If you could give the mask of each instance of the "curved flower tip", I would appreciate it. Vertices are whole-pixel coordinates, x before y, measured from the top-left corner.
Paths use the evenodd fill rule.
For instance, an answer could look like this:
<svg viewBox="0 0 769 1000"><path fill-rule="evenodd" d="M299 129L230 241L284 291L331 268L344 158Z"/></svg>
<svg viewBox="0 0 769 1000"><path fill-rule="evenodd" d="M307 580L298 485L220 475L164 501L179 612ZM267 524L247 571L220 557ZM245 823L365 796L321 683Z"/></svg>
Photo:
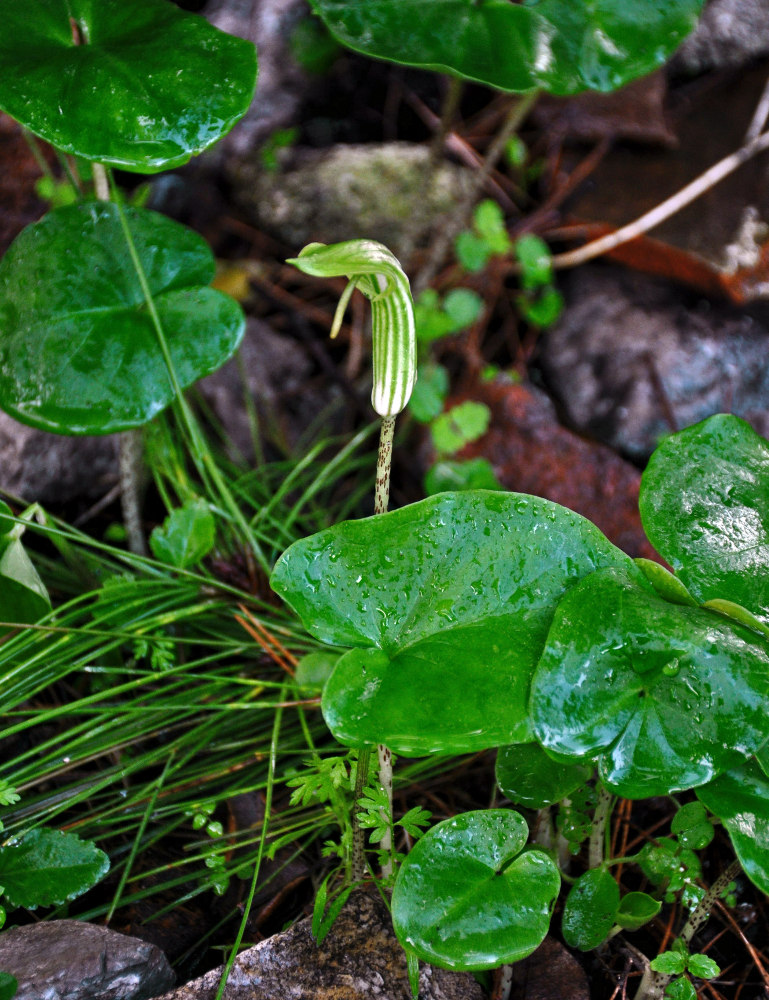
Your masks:
<svg viewBox="0 0 769 1000"><path fill-rule="evenodd" d="M411 395L416 378L416 343L413 302L408 279L397 259L387 247L377 241L358 239L330 245L315 243L308 244L297 257L287 261L309 275L321 277L347 276L350 282L341 297L332 326L331 336L335 335L341 324L343 312L356 286L372 303L373 373L372 406L381 417L395 416L403 410Z"/></svg>

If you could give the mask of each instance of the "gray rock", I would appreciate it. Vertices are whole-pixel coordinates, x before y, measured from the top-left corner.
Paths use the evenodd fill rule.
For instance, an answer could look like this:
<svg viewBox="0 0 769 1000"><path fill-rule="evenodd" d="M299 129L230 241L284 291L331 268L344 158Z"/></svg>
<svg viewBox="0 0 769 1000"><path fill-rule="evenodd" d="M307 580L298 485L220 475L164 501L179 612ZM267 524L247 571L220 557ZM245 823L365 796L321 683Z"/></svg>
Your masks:
<svg viewBox="0 0 769 1000"><path fill-rule="evenodd" d="M224 1000L382 1000L411 1000L405 956L392 931L386 908L379 898L358 892L353 894L322 945L318 947L312 938L309 920L304 920L285 932L276 935L241 953L235 961L224 992ZM427 966L421 966L419 1000L481 1000L483 994L479 985L469 974L448 972ZM161 1000L214 1000L222 972L221 967L165 995Z"/></svg>
<svg viewBox="0 0 769 1000"><path fill-rule="evenodd" d="M103 495L118 481L118 445L116 436L96 437L69 437L40 431L19 423L5 413L0 412L0 488L14 495L30 501L63 503L76 498L94 499Z"/></svg>
<svg viewBox="0 0 769 1000"><path fill-rule="evenodd" d="M283 169L276 173L265 172L256 161L243 161L233 164L231 177L235 196L242 208L256 224L267 229L288 245L298 249L309 242L317 240L328 243L361 237L379 240L396 251L405 231L414 223L415 205L421 204L425 231L431 229L447 214L452 212L472 182L472 174L466 169L446 162L438 166L425 197L423 181L429 158L428 147L402 142L383 144L337 145L324 150L296 149L283 158Z"/></svg>
<svg viewBox="0 0 769 1000"><path fill-rule="evenodd" d="M248 393L256 411L263 435L285 448L291 449L333 397L333 387L323 381L316 392L310 380L313 364L302 345L294 339L275 332L265 323L249 316L245 336L236 358L232 359L216 372L198 383L198 389L211 407L233 447L233 457L242 456L249 460L254 458L251 422L245 400Z"/></svg>
<svg viewBox="0 0 769 1000"><path fill-rule="evenodd" d="M143 1000L169 988L176 978L163 953L153 945L99 926L72 920L56 920L12 929L0 935L0 969L14 975L20 984L14 1000Z"/></svg>
<svg viewBox="0 0 769 1000"><path fill-rule="evenodd" d="M671 65L674 71L696 73L709 69L733 68L742 66L758 56L769 52L769 0L711 0L704 12L697 27L677 52Z"/></svg>
<svg viewBox="0 0 769 1000"><path fill-rule="evenodd" d="M581 268L566 284L567 305L561 320L542 340L539 360L548 386L572 426L640 461L651 453L662 435L681 429L718 412L732 412L746 419L764 436L769 435L769 330L755 317L764 306L755 307L755 315L703 299L686 305L684 293L664 282L621 269L595 266Z"/></svg>
<svg viewBox="0 0 769 1000"><path fill-rule="evenodd" d="M221 30L252 41L257 47L259 66L256 96L251 107L244 117L209 155L209 159L218 159L224 154L244 155L262 143L272 132L293 122L304 95L312 85L312 78L299 67L291 55L290 46L291 34L302 18L310 15L307 0L210 0L204 11L208 19Z"/></svg>

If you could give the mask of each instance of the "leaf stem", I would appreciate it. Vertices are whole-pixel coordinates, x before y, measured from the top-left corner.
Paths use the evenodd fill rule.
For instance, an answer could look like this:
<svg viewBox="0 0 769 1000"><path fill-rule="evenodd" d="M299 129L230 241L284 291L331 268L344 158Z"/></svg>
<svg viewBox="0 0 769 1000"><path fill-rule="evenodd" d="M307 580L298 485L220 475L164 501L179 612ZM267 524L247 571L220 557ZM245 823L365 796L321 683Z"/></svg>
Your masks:
<svg viewBox="0 0 769 1000"><path fill-rule="evenodd" d="M598 790L598 802L594 814L589 843L588 865L590 869L599 868L604 863L604 855L605 835L614 800L613 796L599 783Z"/></svg>

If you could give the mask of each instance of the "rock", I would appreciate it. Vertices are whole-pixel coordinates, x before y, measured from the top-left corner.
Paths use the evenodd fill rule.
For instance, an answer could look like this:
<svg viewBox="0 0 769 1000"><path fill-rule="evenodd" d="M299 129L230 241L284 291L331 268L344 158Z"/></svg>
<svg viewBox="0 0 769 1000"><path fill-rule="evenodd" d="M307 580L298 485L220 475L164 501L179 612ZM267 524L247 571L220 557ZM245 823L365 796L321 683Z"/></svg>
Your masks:
<svg viewBox="0 0 769 1000"><path fill-rule="evenodd" d="M712 0L705 9L697 28L685 41L674 57L671 67L676 72L698 73L708 69L733 68L743 66L757 56L769 52L769 3L765 0Z"/></svg>
<svg viewBox="0 0 769 1000"><path fill-rule="evenodd" d="M245 335L237 358L232 359L216 372L199 382L197 386L221 424L226 437L235 447L235 451L250 461L254 458L251 425L244 395L250 396L262 426L272 439L285 447L291 448L333 398L333 388L323 382L315 392L310 378L314 364L301 344L294 339L275 332L265 323L249 316Z"/></svg>
<svg viewBox="0 0 769 1000"><path fill-rule="evenodd" d="M291 55L290 39L295 28L310 12L306 0L210 0L204 10L206 17L219 29L251 41L256 45L259 59L257 89L251 108L232 130L206 157L217 162L225 155L241 156L250 153L275 131L295 121L303 96L312 85L312 77L301 69Z"/></svg>
<svg viewBox="0 0 769 1000"><path fill-rule="evenodd" d="M387 1000L411 1000L405 956L392 931L386 907L379 898L359 892L351 896L320 948L313 941L308 918L286 931L276 935L241 953L235 961L224 992L224 1000ZM483 995L479 984L468 974L447 972L427 966L421 966L419 1000L481 1000ZM221 967L163 996L160 1000L214 1000L222 971Z"/></svg>
<svg viewBox="0 0 769 1000"><path fill-rule="evenodd" d="M587 441L560 425L552 402L536 387L499 378L491 382L481 382L467 389L467 397L484 402L492 412L488 433L462 451L461 458L485 457L490 461L500 483L509 490L537 495L560 504L592 520L613 543L633 557L657 558L642 529L638 507L640 474L634 466L603 445Z"/></svg>
<svg viewBox="0 0 769 1000"><path fill-rule="evenodd" d="M138 939L117 933L107 928L72 920L56 920L12 929L0 935L0 969L14 975L20 984L13 1000L143 1000L169 988L174 982L174 974L163 953L156 947Z"/></svg>
<svg viewBox="0 0 769 1000"><path fill-rule="evenodd" d="M118 442L115 436L93 437L70 437L43 432L19 423L7 414L0 412L0 488L27 501L60 504L77 498L94 499L103 495L118 481Z"/></svg>
<svg viewBox="0 0 769 1000"><path fill-rule="evenodd" d="M769 346L769 329L758 317L766 315L767 307L760 303L749 312L686 295L663 281L611 267L582 267L566 284L567 306L559 323L543 337L538 359L549 390L556 397L571 425L636 460L645 461L663 435L688 426L718 412L731 412L748 420L761 435L769 435L769 368L766 363Z"/></svg>
<svg viewBox="0 0 769 1000"><path fill-rule="evenodd" d="M590 991L585 973L577 960L555 938L547 937L542 944L531 956L513 966L513 986L510 1000L590 1000Z"/></svg>
<svg viewBox="0 0 769 1000"><path fill-rule="evenodd" d="M339 144L324 150L296 149L283 158L280 172L266 172L255 160L235 163L231 171L234 195L244 211L258 225L264 227L289 246L299 249L307 243L316 240L328 243L363 237L379 240L395 251L413 220L415 204L422 203L425 231L431 229L454 209L471 182L470 171L446 162L438 167L426 195L423 191L423 181L429 158L428 147L404 142L382 144Z"/></svg>

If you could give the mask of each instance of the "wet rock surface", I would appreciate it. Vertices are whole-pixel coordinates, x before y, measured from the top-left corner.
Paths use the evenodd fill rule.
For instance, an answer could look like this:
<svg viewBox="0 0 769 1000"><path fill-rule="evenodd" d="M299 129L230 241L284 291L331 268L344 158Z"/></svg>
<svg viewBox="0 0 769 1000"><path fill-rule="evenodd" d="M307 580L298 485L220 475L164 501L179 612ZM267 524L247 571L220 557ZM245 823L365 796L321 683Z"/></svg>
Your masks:
<svg viewBox="0 0 769 1000"><path fill-rule="evenodd" d="M176 978L162 951L149 943L98 926L73 920L57 920L12 929L0 935L0 968L16 977L19 984L14 1000L145 1000L170 987Z"/></svg>
<svg viewBox="0 0 769 1000"><path fill-rule="evenodd" d="M421 204L425 230L429 230L453 209L470 184L472 176L468 170L446 162L437 168L426 193L423 182L430 154L427 147L411 143L393 142L367 145L339 144L323 150L303 149L293 151L283 159L280 172L266 172L255 159L236 162L231 169L234 194L242 209L251 219L288 245L299 248L313 240L329 243L362 237L376 239L395 249L414 220L414 204Z"/></svg>
<svg viewBox="0 0 769 1000"><path fill-rule="evenodd" d="M288 931L274 936L240 954L234 964L224 992L224 1000L398 1000L411 1000L405 956L392 931L386 908L379 898L356 892L347 903L323 944L319 948L312 938L309 920L303 920ZM481 1000L483 995L479 984L468 974L452 973L426 966L421 966L419 1000ZM217 969L163 996L160 1000L214 1000L222 970Z"/></svg>
<svg viewBox="0 0 769 1000"><path fill-rule="evenodd" d="M607 447L587 440L559 425L553 404L544 393L529 384L513 383L499 377L495 381L474 387L469 396L485 403L491 410L490 430L462 452L462 457L486 457L492 464L497 477L505 489L542 496L579 513L593 521L613 543L634 557L657 558L644 534L638 510L640 472Z"/></svg>
<svg viewBox="0 0 769 1000"><path fill-rule="evenodd" d="M694 299L667 283L617 268L584 267L566 283L567 307L561 321L543 337L538 359L547 384L571 426L637 460L647 459L662 436L721 412L731 412L746 419L765 437L769 432L769 328L762 318L763 304L745 312L718 303Z"/></svg>

